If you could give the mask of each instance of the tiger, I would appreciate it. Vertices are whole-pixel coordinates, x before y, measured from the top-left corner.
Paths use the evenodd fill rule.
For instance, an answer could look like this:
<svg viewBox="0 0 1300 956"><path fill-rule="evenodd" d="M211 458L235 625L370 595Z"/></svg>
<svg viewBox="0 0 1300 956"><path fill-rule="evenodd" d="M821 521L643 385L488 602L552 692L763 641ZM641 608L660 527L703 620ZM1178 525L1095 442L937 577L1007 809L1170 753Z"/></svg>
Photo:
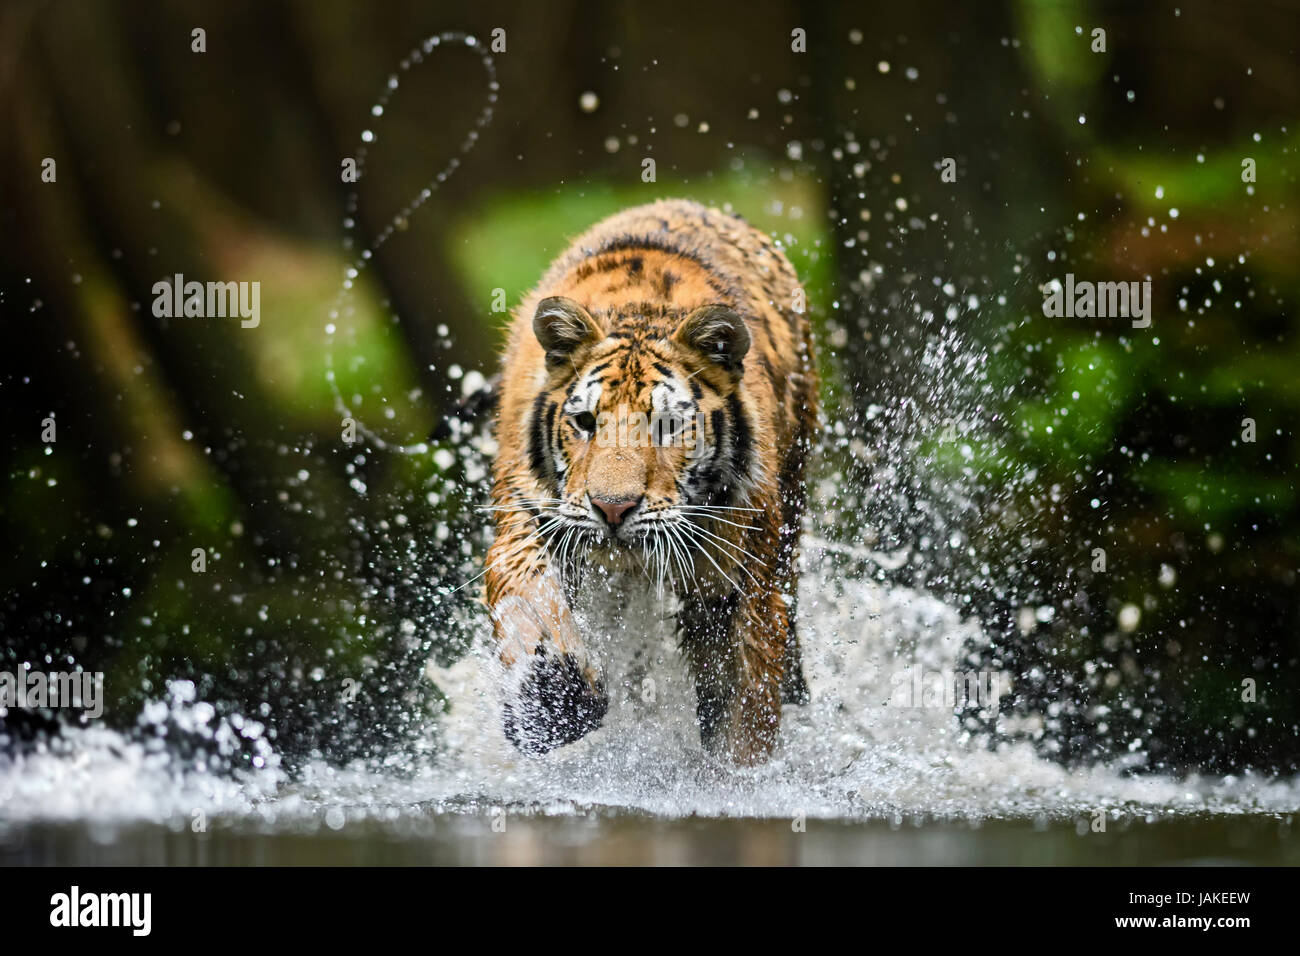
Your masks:
<svg viewBox="0 0 1300 956"><path fill-rule="evenodd" d="M703 750L744 766L766 762L777 741L783 703L807 703L809 696L795 624L798 546L806 501L805 472L818 430L818 377L805 295L792 265L773 239L738 216L691 201L666 199L618 212L582 233L554 262L512 315L499 373L491 496L495 535L486 558L484 596L492 626L493 651L514 681L502 708L505 737L525 754L543 754L584 737L604 720L610 703L600 662L593 659L573 611L574 586L587 564L639 568L675 598L677 640L693 683Z"/></svg>

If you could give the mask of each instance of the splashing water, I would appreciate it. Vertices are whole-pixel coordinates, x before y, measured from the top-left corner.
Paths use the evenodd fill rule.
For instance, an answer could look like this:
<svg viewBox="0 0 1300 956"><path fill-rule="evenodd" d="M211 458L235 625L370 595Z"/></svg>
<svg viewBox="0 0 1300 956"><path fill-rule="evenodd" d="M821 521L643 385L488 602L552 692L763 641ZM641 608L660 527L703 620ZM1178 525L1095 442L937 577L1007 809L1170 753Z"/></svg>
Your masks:
<svg viewBox="0 0 1300 956"><path fill-rule="evenodd" d="M493 808L552 816L633 810L664 817L804 817L842 820L1068 818L1099 811L1148 817L1206 813L1293 813L1300 804L1295 785L1247 777L1207 780L1125 776L1113 767L1072 770L1039 755L1027 741L990 746L986 734L962 728L951 705L916 706L899 674L949 674L963 669L980 630L931 596L843 575L830 549L812 543L802 591L802 631L812 703L786 707L778 751L768 766L734 769L705 754L699 745L692 688L661 607L649 594L628 603L602 633L611 705L603 725L583 739L541 758L518 754L501 733L499 680L483 643L450 668L428 668L449 701L440 725L441 754L426 765L339 768L316 762L292 777L283 772L255 726L236 717L213 725L210 712L183 686L142 714L142 741L101 729L68 729L59 742L0 762L0 801L6 820L188 821L196 814L292 827L315 824L346 807L347 820L392 821L440 813L480 813ZM165 741L163 726L190 732L213 744L216 757L184 760ZM232 761L243 767L233 773L216 772Z"/></svg>
<svg viewBox="0 0 1300 956"><path fill-rule="evenodd" d="M458 151L382 229L371 244L347 265L325 329L328 346L326 352L326 378L332 393L336 410L344 419L355 421L357 429L376 449L407 455L426 454L429 449L425 442L402 444L388 442L369 427L356 414L340 391L335 373L333 347L339 321L354 314L353 296L357 280L370 263L374 254L460 167L462 158L477 145L480 132L490 124L499 89L494 60L483 43L473 35L451 31L428 37L399 63L401 74L424 62L436 50L457 43L478 54L486 79L485 102L473 126L460 144ZM354 246L359 197L355 189L347 194L345 217L343 221L345 251L351 252ZM396 72L390 76L371 110L372 117L383 116L392 97L400 87L401 77ZM357 179L362 178L370 145L377 140L373 128L362 131L355 158Z"/></svg>
<svg viewBox="0 0 1300 956"><path fill-rule="evenodd" d="M778 750L767 766L737 770L705 754L700 747L693 687L675 645L670 609L648 592L586 610L612 696L605 723L586 738L543 757L522 756L505 740L501 725L501 678L490 650L487 619L464 605L459 616L473 649L450 667L429 663L426 676L448 698L431 758L398 753L342 767L318 759L287 772L258 720L234 714L219 718L187 682L173 682L164 698L146 706L133 733L74 726L35 744L15 744L0 735L0 834L6 826L49 820L184 825L200 814L210 819L294 829L372 821L397 827L438 814L476 815L489 810L562 817L635 812L673 820L686 817L809 818L851 821L1033 819L1069 820L1093 814L1152 818L1210 813L1287 815L1300 809L1300 782L1247 776L1219 778L1131 775L1124 760L1077 770L1045 757L1035 745L1035 719L997 714L996 701L983 701L982 714L912 691L937 674L941 685L981 667L993 640L954 607L922 589L885 583L862 565L897 571L917 555L905 547L889 555L822 538L869 493L836 476L822 480L802 572L799 617L811 703L785 707ZM928 342L918 369L928 380L914 388L932 407L868 408L865 420L887 419L872 488L883 499L904 498L927 469L908 442L923 428L905 421L912 415L957 422L964 437L990 425L983 352L953 333ZM480 56L487 80L487 103L455 156L349 265L326 328L331 344L341 322L352 316L352 290L377 248L445 182L491 119L497 92L494 63L480 40L450 32L424 41L400 66L405 72L437 48L462 43ZM930 504L935 528L982 505L948 488ZM387 442L358 419L358 429L376 450L427 455L428 445ZM336 382L331 353L327 375L339 415L355 417ZM974 312L979 303L944 285L950 322L963 301ZM465 463L478 463L490 445L464 443L456 450ZM371 113L382 116L401 79L394 73ZM358 205L353 192L344 225L350 251ZM1019 675L992 674L990 685L1009 693ZM854 455L854 429L829 430ZM359 172L375 135L368 129L356 154ZM926 325L944 308L926 310L919 295L914 310ZM967 551L970 542L953 533L949 547ZM868 287L880 272L867 269L861 281ZM987 575L974 586L999 585Z"/></svg>

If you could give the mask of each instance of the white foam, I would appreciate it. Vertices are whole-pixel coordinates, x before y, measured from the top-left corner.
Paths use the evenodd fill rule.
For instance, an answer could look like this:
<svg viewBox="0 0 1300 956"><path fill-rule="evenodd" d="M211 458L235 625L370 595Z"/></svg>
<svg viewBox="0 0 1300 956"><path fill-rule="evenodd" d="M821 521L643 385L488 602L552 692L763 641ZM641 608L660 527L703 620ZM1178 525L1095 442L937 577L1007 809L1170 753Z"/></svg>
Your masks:
<svg viewBox="0 0 1300 956"><path fill-rule="evenodd" d="M1102 810L1152 817L1198 813L1290 813L1300 807L1298 782L1245 777L1176 779L1157 775L1129 776L1105 765L1074 771L1038 754L1027 741L988 748L986 738L963 730L950 707L894 707L895 673L918 664L926 671L961 670L963 653L981 638L977 627L931 596L862 580L837 579L829 563L804 574L800 608L811 704L785 709L778 751L767 766L736 770L705 754L698 741L693 689L674 642L670 617L648 593L614 601L606 626L594 649L605 666L612 704L602 727L575 743L543 756L522 756L503 738L498 674L483 643L452 667L429 669L451 706L439 725L442 754L432 766L375 771L312 765L291 781L271 765L230 779L102 729L69 731L60 747L0 765L0 822L65 819L174 821L203 813L287 826L334 813L335 821L423 817L431 811L506 809L562 815L602 811L636 811L664 817L715 816L898 819L928 816L957 819L1073 817Z"/></svg>

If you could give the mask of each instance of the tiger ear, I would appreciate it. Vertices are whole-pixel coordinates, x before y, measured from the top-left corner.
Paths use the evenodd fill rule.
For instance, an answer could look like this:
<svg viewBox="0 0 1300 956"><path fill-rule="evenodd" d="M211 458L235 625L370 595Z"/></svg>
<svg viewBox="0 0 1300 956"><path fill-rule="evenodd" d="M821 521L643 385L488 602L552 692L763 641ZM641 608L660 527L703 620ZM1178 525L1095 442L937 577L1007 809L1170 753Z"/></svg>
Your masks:
<svg viewBox="0 0 1300 956"><path fill-rule="evenodd" d="M678 342L702 353L711 360L734 372L739 371L743 360L751 345L751 337L744 319L732 309L720 304L712 304L697 308L684 319L674 333L673 338Z"/></svg>
<svg viewBox="0 0 1300 956"><path fill-rule="evenodd" d="M603 331L586 309L572 299L560 296L551 296L540 301L533 319L533 328L535 335L545 352L548 365L563 362L582 345L598 340L603 335Z"/></svg>

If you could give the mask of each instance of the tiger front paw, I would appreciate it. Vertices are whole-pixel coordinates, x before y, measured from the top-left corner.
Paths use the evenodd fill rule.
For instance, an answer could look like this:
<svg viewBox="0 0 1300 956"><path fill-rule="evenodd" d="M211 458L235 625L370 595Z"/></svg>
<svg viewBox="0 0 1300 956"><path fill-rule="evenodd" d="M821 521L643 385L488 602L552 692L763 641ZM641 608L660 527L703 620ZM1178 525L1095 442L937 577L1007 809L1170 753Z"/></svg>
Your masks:
<svg viewBox="0 0 1300 956"><path fill-rule="evenodd" d="M506 737L523 753L542 754L579 739L598 726L608 710L608 697L601 682L589 680L573 655L550 655L540 652L519 664L528 669L517 691L504 707L504 729Z"/></svg>

